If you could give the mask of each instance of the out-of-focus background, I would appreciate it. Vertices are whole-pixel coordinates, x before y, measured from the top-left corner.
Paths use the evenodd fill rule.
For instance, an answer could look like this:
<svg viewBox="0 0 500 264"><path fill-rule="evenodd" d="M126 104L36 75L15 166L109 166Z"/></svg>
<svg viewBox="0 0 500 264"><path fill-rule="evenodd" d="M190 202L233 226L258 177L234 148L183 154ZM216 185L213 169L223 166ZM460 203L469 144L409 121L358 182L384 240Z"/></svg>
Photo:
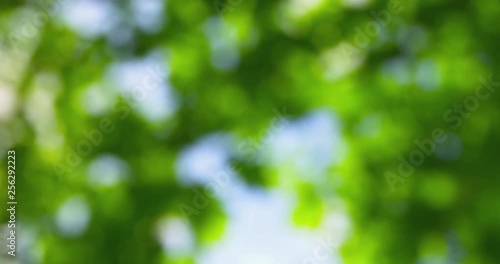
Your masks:
<svg viewBox="0 0 500 264"><path fill-rule="evenodd" d="M500 149L500 95L494 90L499 87L500 3L495 0L461 1L298 0L282 1L232 0L123 0L41 0L23 1L1 0L0 5L0 205L0 263L85 264L93 263L252 264L416 263L420 264L455 263L500 263ZM16 258L8 254L7 150L16 151Z"/></svg>

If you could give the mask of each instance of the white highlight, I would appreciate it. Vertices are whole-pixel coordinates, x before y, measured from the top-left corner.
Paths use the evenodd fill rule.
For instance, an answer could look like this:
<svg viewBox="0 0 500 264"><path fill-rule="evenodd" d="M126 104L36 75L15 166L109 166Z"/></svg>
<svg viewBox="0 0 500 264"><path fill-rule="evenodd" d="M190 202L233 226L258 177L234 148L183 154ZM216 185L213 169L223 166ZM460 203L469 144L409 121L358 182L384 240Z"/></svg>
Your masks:
<svg viewBox="0 0 500 264"><path fill-rule="evenodd" d="M70 237L77 237L85 232L89 221L91 217L91 211L89 206L85 200L81 197L71 197L63 203L59 209L56 214L56 223L57 227L63 236Z"/></svg>
<svg viewBox="0 0 500 264"><path fill-rule="evenodd" d="M13 116L16 105L16 95L13 89L13 88L6 87L2 85L0 85L0 120L4 120L4 121L9 119Z"/></svg>
<svg viewBox="0 0 500 264"><path fill-rule="evenodd" d="M191 254L194 248L194 237L193 232L190 227L185 220L177 217L170 217L161 220L157 225L156 229L157 237L165 253L170 257L174 259L187 256Z"/></svg>
<svg viewBox="0 0 500 264"><path fill-rule="evenodd" d="M185 185L202 184L210 182L213 175L226 169L229 157L230 139L227 135L219 134L213 134L205 137L184 149L179 156L176 163L176 170L180 182Z"/></svg>
<svg viewBox="0 0 500 264"><path fill-rule="evenodd" d="M133 19L140 29L146 32L150 33L154 33L158 32L161 28L163 24L165 15L164 12L165 6L163 0L131 0L131 8L133 12Z"/></svg>
<svg viewBox="0 0 500 264"><path fill-rule="evenodd" d="M129 169L127 163L117 157L113 155L102 155L97 158L91 162L88 168L88 179L90 184L96 186L112 186L128 178L129 174Z"/></svg>
<svg viewBox="0 0 500 264"><path fill-rule="evenodd" d="M143 117L152 123L163 121L172 116L178 108L175 92L168 82L170 71L165 65L166 61L161 51L155 51L144 58L127 60L115 64L110 67L108 71L108 76L111 82L115 84L120 92L124 95L130 109L135 110Z"/></svg>
<svg viewBox="0 0 500 264"><path fill-rule="evenodd" d="M100 1L96 0L71 0L62 6L62 17L66 24L83 36L91 38L98 37L103 35L112 34L112 29L116 26L117 22L116 19L120 16L116 7L111 2L103 0Z"/></svg>

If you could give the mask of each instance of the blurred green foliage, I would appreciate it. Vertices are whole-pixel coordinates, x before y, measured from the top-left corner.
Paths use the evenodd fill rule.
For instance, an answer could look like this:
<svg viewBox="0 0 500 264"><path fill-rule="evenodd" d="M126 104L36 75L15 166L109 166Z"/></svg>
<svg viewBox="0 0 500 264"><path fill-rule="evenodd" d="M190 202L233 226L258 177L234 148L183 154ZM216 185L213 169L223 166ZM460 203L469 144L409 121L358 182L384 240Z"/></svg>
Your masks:
<svg viewBox="0 0 500 264"><path fill-rule="evenodd" d="M179 203L192 203L193 190L178 183L175 169L177 156L186 147L207 134L225 131L242 138L257 138L274 116L272 109L285 106L295 119L315 109L328 109L340 116L347 149L344 160L329 167L322 189L339 195L345 203L354 231L340 250L345 263L498 263L500 256L499 168L495 164L499 157L500 133L500 99L495 92L455 130L443 118L443 113L475 92L480 76L500 81L500 73L496 64L499 59L500 28L496 26L500 5L494 0L468 1L401 1L402 10L363 48L347 59L342 52L342 44L356 45L356 30L375 20L370 11L384 11L390 2L372 1L362 8L346 7L341 1L324 0L309 10L307 1L267 1L245 0L227 10L218 10L212 1L190 1L170 0L165 2L164 19L158 31L151 33L138 28L131 19L132 6L126 1L115 1L124 26L130 29L131 39L114 44L110 36L83 37L65 24L56 12L38 29L35 37L17 39L13 37L40 7L38 1L1 1L0 30L3 36L0 69L2 85L14 88L16 101L14 116L1 120L2 147L17 150L18 217L25 226L37 234L36 241L20 260L28 264L35 254L44 263L194 263L194 256L175 260L164 254L154 234L156 220L167 215L179 216ZM109 67L115 62L147 57L153 51L161 51L162 62L170 71L169 82L176 93L178 108L170 118L152 122L142 117L123 95L109 102L109 110L90 116L80 102L80 97L90 85L98 83L104 90L114 85L106 81ZM231 163L237 164L246 184L267 187L290 188L299 196L292 218L296 225L314 228L321 223L326 204L324 193L286 168L277 168L235 157ZM448 160L432 155L392 193L384 176L385 171L397 171L400 155L407 157L415 148L414 140L428 138L436 127L459 138L460 149L449 150L459 158ZM76 195L86 198L92 213L86 232L77 238L58 235L53 217L63 202ZM87 184L87 164L104 152L118 156L129 165L131 180L109 187L92 187ZM109 118L116 128L75 168L61 177L54 173L54 166L67 155L66 145L74 149L85 137L81 131L99 128L102 118ZM218 201L214 200L190 220L198 245L213 243L224 234L226 216ZM128 117L121 119L122 112L111 110L120 105L131 108ZM282 184L278 171L290 173L290 184ZM227 66L224 59L234 55L236 62ZM460 241L454 249L449 241ZM2 194L0 203L5 205L6 197ZM2 213L1 220L7 222L8 216ZM2 161L1 174L7 175ZM438 258L448 253L446 261ZM20 12L28 12L23 20Z"/></svg>

